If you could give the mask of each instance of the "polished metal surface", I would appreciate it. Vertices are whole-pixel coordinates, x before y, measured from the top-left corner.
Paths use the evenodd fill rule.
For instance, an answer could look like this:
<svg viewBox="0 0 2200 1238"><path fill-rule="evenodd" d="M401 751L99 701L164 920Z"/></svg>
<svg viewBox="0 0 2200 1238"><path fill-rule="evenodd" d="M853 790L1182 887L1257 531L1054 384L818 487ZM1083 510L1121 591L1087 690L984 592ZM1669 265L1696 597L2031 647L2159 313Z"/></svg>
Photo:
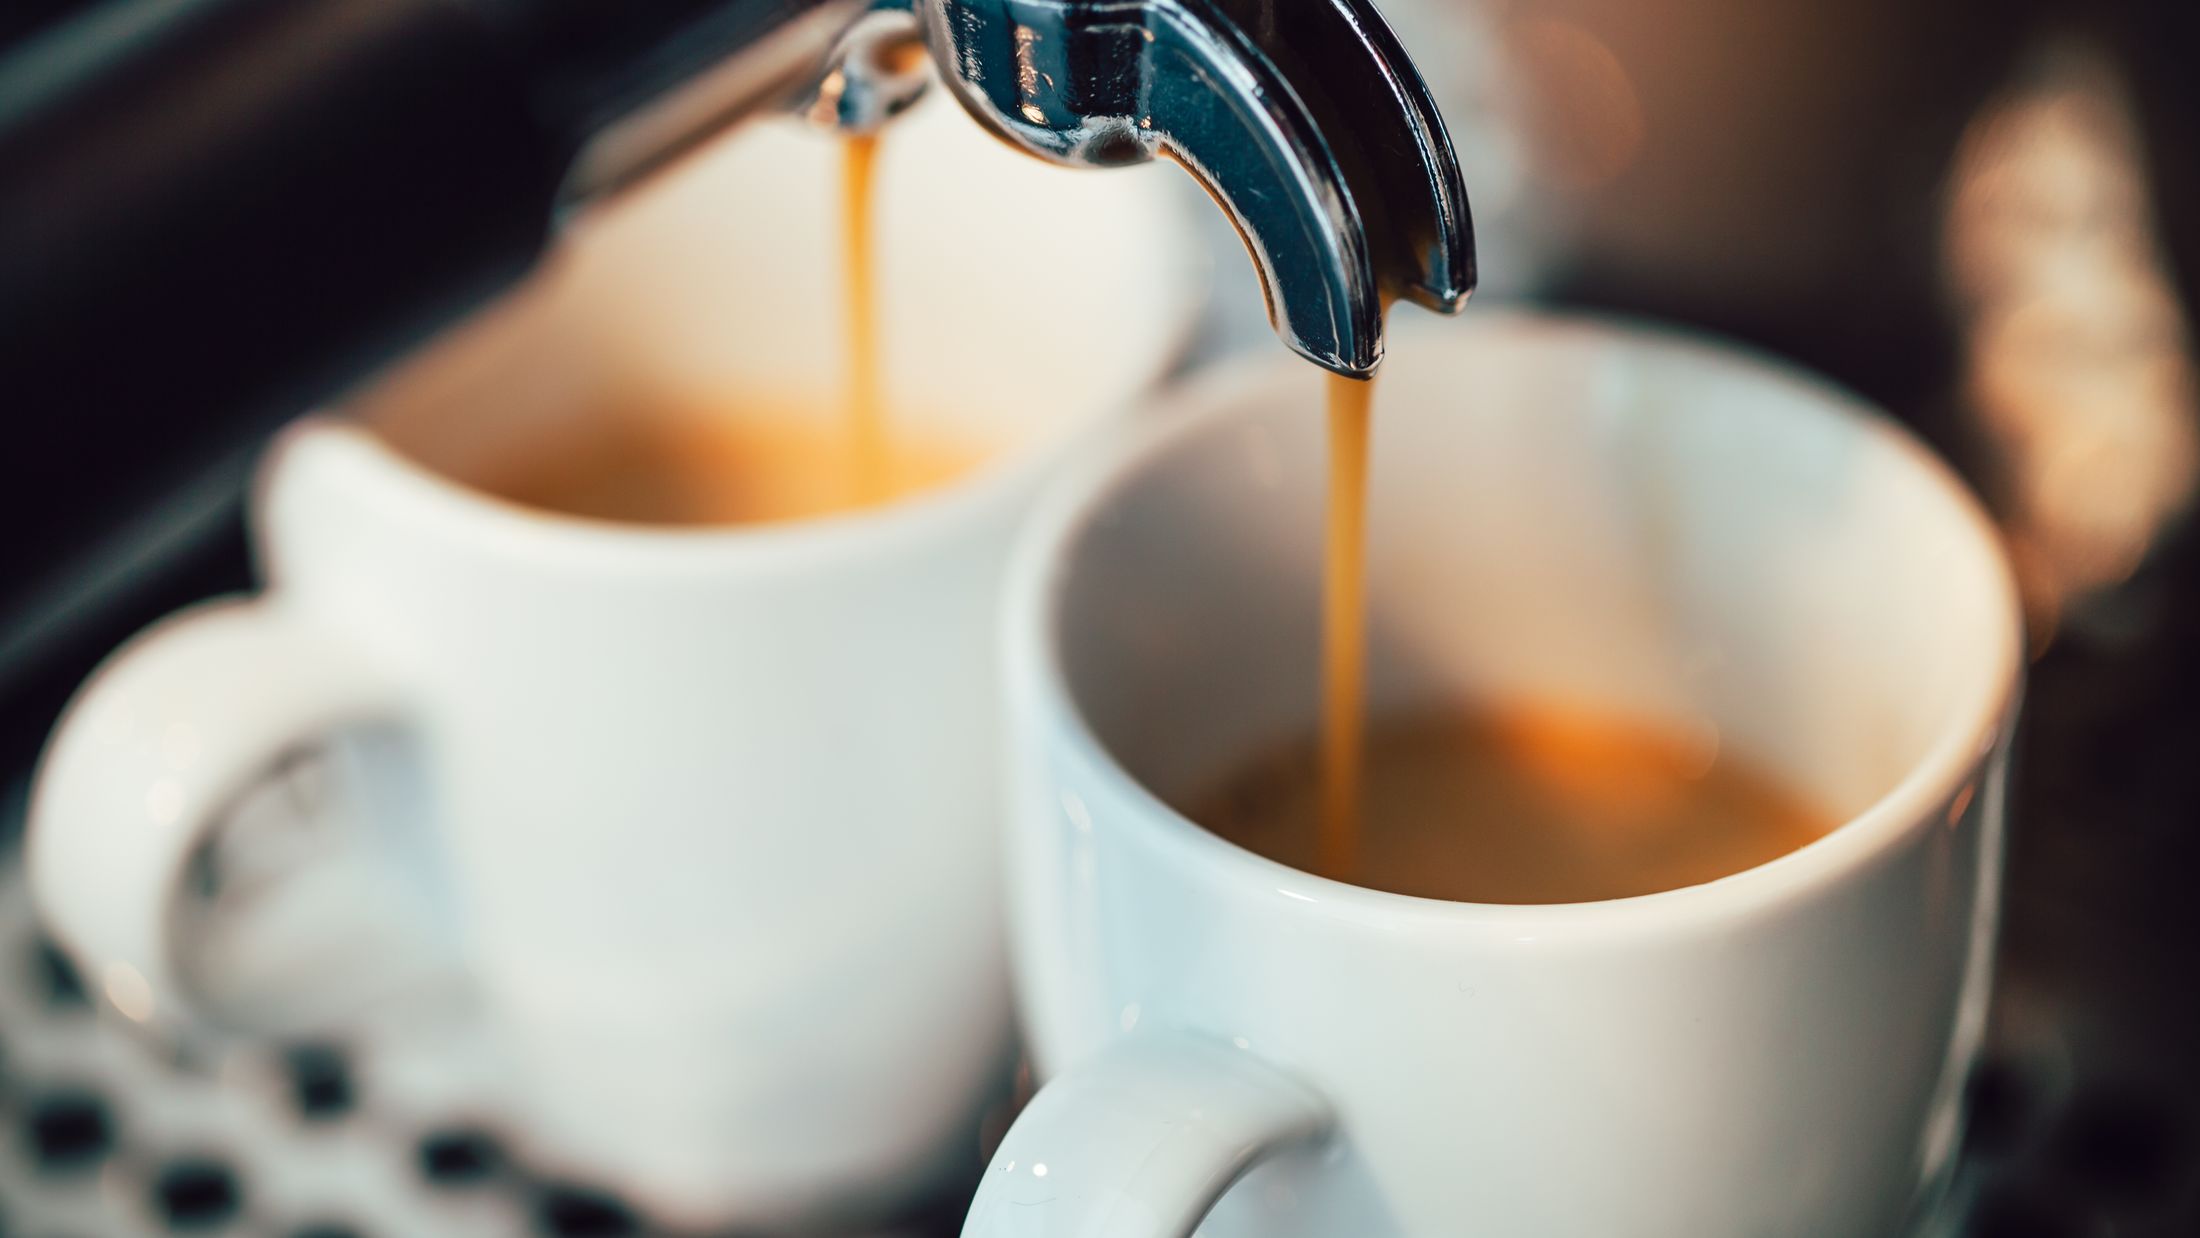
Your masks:
<svg viewBox="0 0 2200 1238"><path fill-rule="evenodd" d="M1381 17L1363 0L915 0L927 39L952 90L978 119L1027 152L1067 165L1107 167L1167 156L1185 165L1235 221L1259 270L1274 327L1293 350L1331 371L1370 374L1382 356L1382 316L1389 301L1403 298L1446 313L1459 309L1474 286L1474 255L1467 201L1449 139L1421 78Z"/></svg>

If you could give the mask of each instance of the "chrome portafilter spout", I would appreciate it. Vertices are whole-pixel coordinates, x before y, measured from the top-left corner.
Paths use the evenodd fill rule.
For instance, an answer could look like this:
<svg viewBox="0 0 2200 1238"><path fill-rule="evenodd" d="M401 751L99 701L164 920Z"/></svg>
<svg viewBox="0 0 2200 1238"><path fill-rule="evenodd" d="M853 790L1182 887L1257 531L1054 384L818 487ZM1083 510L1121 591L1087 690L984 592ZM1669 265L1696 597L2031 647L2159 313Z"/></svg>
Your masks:
<svg viewBox="0 0 2200 1238"><path fill-rule="evenodd" d="M1469 206L1447 133L1421 78L1381 16L1364 0L914 0L924 35L952 91L976 118L1018 147L1058 163L1105 168L1167 156L1183 164L1229 213L1245 240L1261 277L1273 326L1293 350L1331 371L1365 377L1381 360L1383 312L1390 301L1402 298L1447 314L1460 308L1475 285Z"/></svg>

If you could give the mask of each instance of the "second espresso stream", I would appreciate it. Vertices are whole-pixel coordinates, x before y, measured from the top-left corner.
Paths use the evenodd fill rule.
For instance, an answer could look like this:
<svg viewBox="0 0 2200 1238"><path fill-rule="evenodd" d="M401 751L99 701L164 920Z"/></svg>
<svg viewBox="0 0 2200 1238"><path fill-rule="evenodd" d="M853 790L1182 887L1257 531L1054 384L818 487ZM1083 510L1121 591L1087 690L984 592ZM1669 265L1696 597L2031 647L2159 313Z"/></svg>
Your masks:
<svg viewBox="0 0 2200 1238"><path fill-rule="evenodd" d="M996 445L960 436L929 420L922 431L894 425L885 390L878 249L880 138L864 134L841 140L838 241L843 295L839 323L844 371L835 409L716 393L635 396L594 411L585 424L498 462L467 479L505 498L533 507L601 520L662 525L724 526L807 519L872 506L948 483L984 462Z"/></svg>
<svg viewBox="0 0 2200 1238"><path fill-rule="evenodd" d="M843 139L843 176L842 193L845 336L847 343L848 386L847 393L851 493L856 504L883 502L891 494L890 465L891 442L883 391L875 245L877 196L875 186L880 139L874 134L854 134Z"/></svg>

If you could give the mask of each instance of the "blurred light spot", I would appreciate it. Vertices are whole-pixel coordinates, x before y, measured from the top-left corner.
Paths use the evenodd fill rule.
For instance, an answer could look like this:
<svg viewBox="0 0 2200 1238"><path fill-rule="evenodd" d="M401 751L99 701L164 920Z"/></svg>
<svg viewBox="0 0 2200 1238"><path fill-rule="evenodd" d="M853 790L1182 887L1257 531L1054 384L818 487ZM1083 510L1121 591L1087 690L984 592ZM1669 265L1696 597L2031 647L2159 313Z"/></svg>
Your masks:
<svg viewBox="0 0 2200 1238"><path fill-rule="evenodd" d="M1925 1133L1919 1144L1915 1171L1923 1179L1930 1180L1956 1151L1962 1128L1962 1106L1952 1100L1934 1105L1928 1116Z"/></svg>
<svg viewBox="0 0 2200 1238"><path fill-rule="evenodd" d="M2013 560L2019 572L2036 646L2044 646L2070 607L2129 578L2171 520L2189 508L2200 469L2200 431L2189 327L2165 272L2128 95L2106 61L2080 44L2056 45L2015 89L1975 120L1957 153L1944 218L1946 275L1965 337L1967 394L1998 465Z"/></svg>
<svg viewBox="0 0 2200 1238"><path fill-rule="evenodd" d="M1951 804L1946 817L1946 823L1952 828L1960 823L1973 801L1977 788L1976 783L1967 783L1957 794Z"/></svg>
<svg viewBox="0 0 2200 1238"><path fill-rule="evenodd" d="M1074 791L1063 791L1060 802L1064 813L1080 833L1089 833L1092 827L1089 811L1081 798Z"/></svg>
<svg viewBox="0 0 2200 1238"><path fill-rule="evenodd" d="M139 971L126 963L116 962L107 965L102 972L103 990L108 1001L120 1014L134 1022L143 1022L153 1014L153 999L149 984Z"/></svg>
<svg viewBox="0 0 2200 1238"><path fill-rule="evenodd" d="M1637 91L1618 57L1588 29L1573 23L1540 16L1516 20L1508 29L1506 41L1528 87L1528 125L1535 139L1529 144L1539 171L1559 184L1578 189L1606 184L1624 173L1640 156L1647 128Z"/></svg>
<svg viewBox="0 0 2200 1238"><path fill-rule="evenodd" d="M1131 1032L1137 1025L1142 1014L1140 1005L1134 1002L1123 1007L1119 1015L1119 1027L1122 1032Z"/></svg>
<svg viewBox="0 0 2200 1238"><path fill-rule="evenodd" d="M1241 1036L1233 1037L1232 1042L1237 1049L1244 1050L1250 1050L1250 1042L1248 1038Z"/></svg>
<svg viewBox="0 0 2200 1238"><path fill-rule="evenodd" d="M1032 1168L1032 1173L1035 1178L1045 1178L1048 1174L1048 1169L1047 1164L1043 1163L1035 1163Z"/></svg>
<svg viewBox="0 0 2200 1238"><path fill-rule="evenodd" d="M1037 33L1029 26L1019 25L1014 32L1019 94L1024 98L1018 109L1024 118L1035 125L1045 125L1047 117L1044 111L1035 101L1038 85L1042 78L1035 61L1034 50L1037 39Z"/></svg>

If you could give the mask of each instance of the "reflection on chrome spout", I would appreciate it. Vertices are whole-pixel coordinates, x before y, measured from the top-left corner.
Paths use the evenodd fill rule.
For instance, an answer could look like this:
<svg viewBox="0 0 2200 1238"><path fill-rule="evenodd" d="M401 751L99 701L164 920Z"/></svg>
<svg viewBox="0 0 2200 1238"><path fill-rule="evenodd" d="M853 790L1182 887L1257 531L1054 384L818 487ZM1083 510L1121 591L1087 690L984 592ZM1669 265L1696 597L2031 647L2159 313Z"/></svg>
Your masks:
<svg viewBox="0 0 2200 1238"><path fill-rule="evenodd" d="M1382 357L1382 306L1401 298L1447 313L1461 307L1476 279L1468 204L1447 134L1421 79L1381 17L1362 0L916 0L925 35L954 92L975 117L1022 149L1066 165L1115 166L1169 154L1194 174L1234 219L1260 272L1275 329L1295 351L1336 372L1365 376Z"/></svg>

